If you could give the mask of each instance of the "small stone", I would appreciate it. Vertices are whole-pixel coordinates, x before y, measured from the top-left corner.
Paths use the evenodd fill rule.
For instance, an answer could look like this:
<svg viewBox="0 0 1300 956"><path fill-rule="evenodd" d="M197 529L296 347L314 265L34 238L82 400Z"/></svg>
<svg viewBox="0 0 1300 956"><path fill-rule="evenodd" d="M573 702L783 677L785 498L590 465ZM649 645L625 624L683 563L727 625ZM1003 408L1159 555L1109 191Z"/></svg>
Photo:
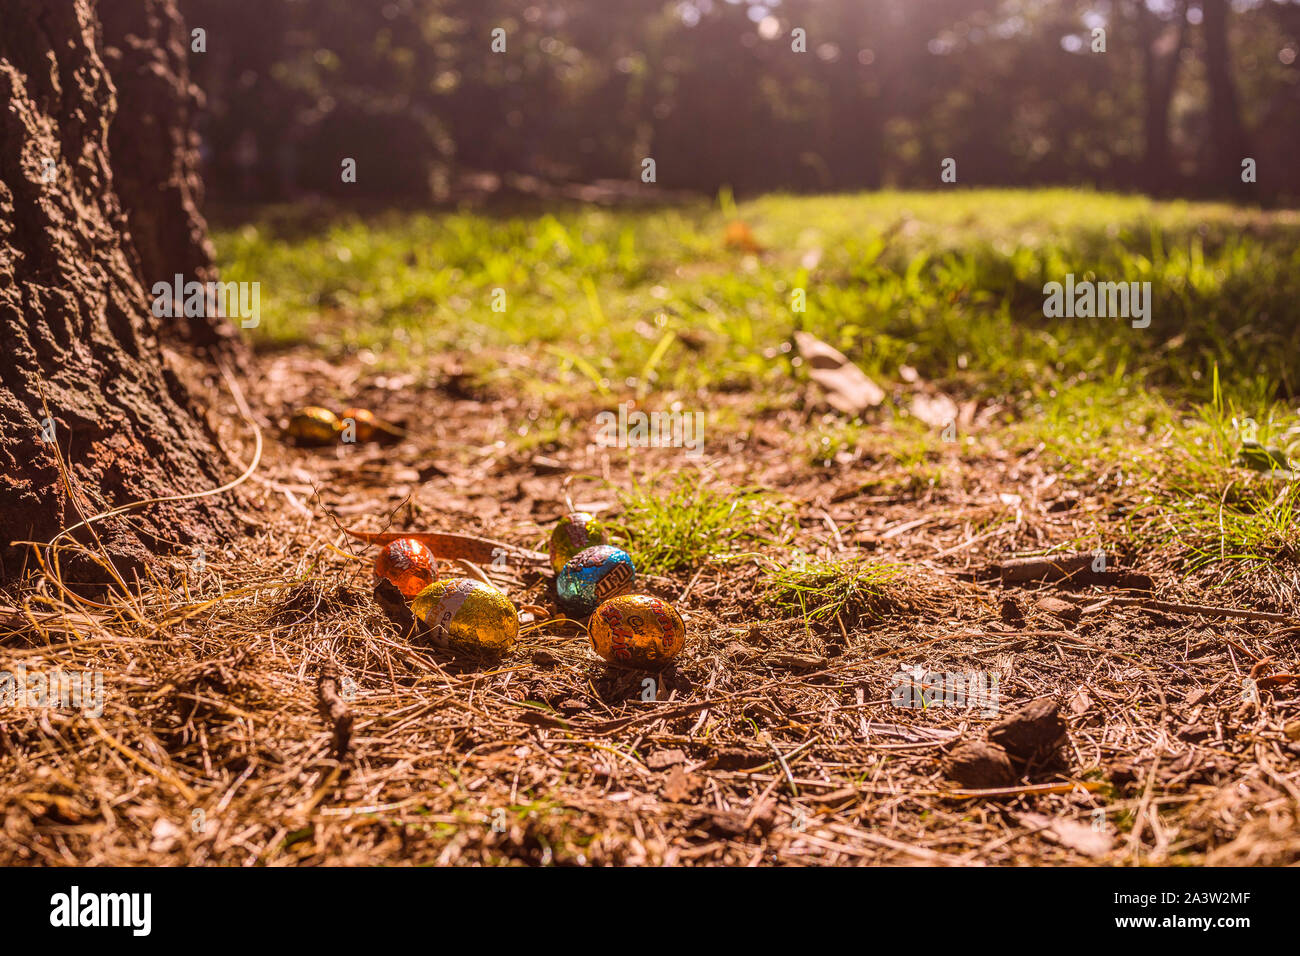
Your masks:
<svg viewBox="0 0 1300 956"><path fill-rule="evenodd" d="M685 763L687 758L683 751L676 749L656 751L647 756L646 766L653 770L662 770L675 765Z"/></svg>
<svg viewBox="0 0 1300 956"><path fill-rule="evenodd" d="M970 741L958 745L947 757L944 768L946 775L965 788L985 789L1009 786L1015 782L1017 776L1007 752L1000 746L980 741Z"/></svg>
<svg viewBox="0 0 1300 956"><path fill-rule="evenodd" d="M152 840L149 848L152 853L168 853L178 845L183 834L183 830L179 826L164 818L159 818L154 824L151 834Z"/></svg>
<svg viewBox="0 0 1300 956"><path fill-rule="evenodd" d="M1013 626L1022 626L1025 622L1023 610L1015 597L1004 597L1000 606L1000 617L1003 622Z"/></svg>
<svg viewBox="0 0 1300 956"><path fill-rule="evenodd" d="M1136 782L1140 775L1144 772L1142 768L1130 761L1118 760L1109 765L1107 769L1107 775L1110 781L1116 789L1122 792L1128 786Z"/></svg>
<svg viewBox="0 0 1300 956"><path fill-rule="evenodd" d="M1028 761L1057 749L1067 736L1067 728L1059 713L1059 707L1053 699L1044 697L1030 702L1022 708L991 727L988 732L989 741L1004 748L1009 755L1021 760Z"/></svg>
<svg viewBox="0 0 1300 956"><path fill-rule="evenodd" d="M1079 606L1051 596L1039 599L1036 604L1037 608L1066 623L1075 624L1079 621L1081 613Z"/></svg>
<svg viewBox="0 0 1300 956"><path fill-rule="evenodd" d="M1178 732L1178 737L1184 741L1193 742L1198 742L1209 738L1213 733L1213 728L1205 724L1193 724L1185 727Z"/></svg>

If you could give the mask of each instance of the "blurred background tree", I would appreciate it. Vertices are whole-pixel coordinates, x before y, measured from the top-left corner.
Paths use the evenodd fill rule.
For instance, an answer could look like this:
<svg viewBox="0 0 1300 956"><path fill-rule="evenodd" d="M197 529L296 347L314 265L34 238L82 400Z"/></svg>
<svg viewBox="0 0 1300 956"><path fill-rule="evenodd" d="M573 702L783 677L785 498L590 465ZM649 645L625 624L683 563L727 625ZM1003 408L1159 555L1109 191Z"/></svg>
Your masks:
<svg viewBox="0 0 1300 956"><path fill-rule="evenodd" d="M1300 0L611 0L181 0L188 25L208 30L207 52L191 56L193 74L208 98L201 128L207 186L220 200L261 202L335 190L344 156L358 160L357 196L444 200L473 184L638 181L643 157L654 157L660 186L711 192L726 184L743 193L937 186L941 160L955 158L964 185L1084 184L1165 194L1230 195L1240 191L1242 158L1257 160L1260 181L1249 194L1276 200L1300 195ZM507 51L492 53L492 31L505 30ZM795 29L804 31L807 52L793 51ZM1104 31L1105 52L1095 52L1096 30Z"/></svg>

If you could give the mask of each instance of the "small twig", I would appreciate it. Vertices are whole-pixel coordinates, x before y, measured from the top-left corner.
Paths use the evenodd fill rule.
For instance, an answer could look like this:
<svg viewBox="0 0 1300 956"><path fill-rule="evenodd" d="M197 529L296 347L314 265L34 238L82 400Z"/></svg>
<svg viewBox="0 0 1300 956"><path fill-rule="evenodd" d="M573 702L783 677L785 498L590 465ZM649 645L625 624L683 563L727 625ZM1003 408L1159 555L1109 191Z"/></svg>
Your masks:
<svg viewBox="0 0 1300 956"><path fill-rule="evenodd" d="M1233 608L1228 608L1167 602L1143 597L1121 597L1117 596L1110 599L1112 604L1137 606L1172 613L1271 621L1289 623L1296 619L1293 615Z"/></svg>
<svg viewBox="0 0 1300 956"><path fill-rule="evenodd" d="M351 737L353 718L347 705L339 695L339 680L337 666L332 662L328 662L322 667L318 682L318 696L322 715L331 726L333 735L332 746L334 758L341 763L346 759Z"/></svg>
<svg viewBox="0 0 1300 956"><path fill-rule="evenodd" d="M503 553L526 566L549 566L549 557L544 553L477 536L447 533L407 531L377 533L341 528L347 535L371 544L385 545L399 539L409 538L420 542L430 549L436 557L446 560L464 559L481 564L490 564Z"/></svg>

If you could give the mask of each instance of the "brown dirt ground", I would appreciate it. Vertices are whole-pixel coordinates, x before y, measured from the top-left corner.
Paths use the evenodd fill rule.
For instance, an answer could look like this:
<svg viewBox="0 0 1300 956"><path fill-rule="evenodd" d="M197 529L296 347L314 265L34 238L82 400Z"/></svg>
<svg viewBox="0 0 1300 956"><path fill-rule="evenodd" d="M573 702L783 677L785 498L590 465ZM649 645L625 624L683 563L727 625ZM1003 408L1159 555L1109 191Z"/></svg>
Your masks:
<svg viewBox="0 0 1300 956"><path fill-rule="evenodd" d="M27 611L0 613L0 666L103 671L107 701L100 719L58 709L0 711L0 863L57 864L942 864L1276 864L1300 862L1300 703L1296 683L1261 681L1257 702L1243 697L1243 679L1299 670L1300 628L1287 622L1212 617L1112 601L1116 591L1053 586L1005 587L975 574L988 563L1080 539L1116 517L1111 491L1058 481L1039 449L993 448L978 463L950 461L943 481L916 483L892 461L863 451L827 469L810 465L799 441L812 415L802 397L753 413L698 466L670 450L628 453L591 447L521 451L510 436L533 408L521 398L469 389L444 375L383 377L354 362L336 366L290 351L268 358L246 381L267 445L239 507L251 533L194 571L186 554L168 560L134 606L80 606L48 580L4 598ZM793 542L810 555L903 562L914 568L858 619L811 629L761 604L762 558L742 558L647 582L687 618L689 645L654 701L641 701L643 673L610 669L594 656L577 627L543 622L501 662L475 662L406 641L370 593L370 555L340 534L339 525L461 531L537 548L570 497L617 517L619 487L687 467L717 487L764 487L779 495ZM1058 752L1016 766L1017 779L999 791L976 793L945 774L945 756L1031 700L1056 701L1069 731ZM298 450L280 442L276 419L298 404L355 402L418 427L400 444ZM888 697L901 666L1000 674L1000 716L959 708L900 709ZM1294 586L1294 568L1265 583L1243 580L1214 593L1214 604L1274 610ZM229 395L209 381L211 417L239 473L254 444ZM1197 581L1180 578L1161 554L1120 557L1154 579L1161 600L1207 603ZM339 674L353 724L341 761L317 696L321 674ZM518 604L547 605L547 574L487 568ZM1049 594L1074 606L1039 606Z"/></svg>

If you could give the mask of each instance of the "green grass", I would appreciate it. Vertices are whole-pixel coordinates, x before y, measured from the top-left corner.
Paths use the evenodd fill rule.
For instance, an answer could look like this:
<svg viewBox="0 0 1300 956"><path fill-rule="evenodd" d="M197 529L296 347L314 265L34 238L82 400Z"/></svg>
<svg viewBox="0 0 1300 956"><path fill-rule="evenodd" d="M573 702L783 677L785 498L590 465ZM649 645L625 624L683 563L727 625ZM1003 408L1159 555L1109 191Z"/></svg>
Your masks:
<svg viewBox="0 0 1300 956"><path fill-rule="evenodd" d="M1300 299L1300 217L1294 212L1258 212L1221 204L1166 203L1089 192L1046 190L868 194L816 198L772 196L741 204L737 211L768 251L755 257L724 248L725 215L715 203L646 212L567 207L526 215L387 213L365 221L341 215L305 233L290 211L270 212L261 221L216 234L225 278L262 282L263 320L253 337L263 345L310 341L328 351L372 349L383 362L404 366L447 348L466 354L516 347L536 357L532 381L617 392L779 384L791 376L791 354L780 349L800 325L847 352L869 372L891 380L904 362L931 378L960 381L973 390L1040 393L1065 381L1114 379L1191 388L1203 383L1215 361L1233 387L1300 387L1300 358L1290 346ZM1121 320L1045 319L1042 286L1066 275L1153 282L1152 327L1137 331ZM796 287L807 291L807 312L793 312L790 296ZM504 311L493 311L496 289L504 291Z"/></svg>
<svg viewBox="0 0 1300 956"><path fill-rule="evenodd" d="M1085 385L1069 388L1027 410L1026 416L1008 429L1008 435L1027 442L1040 441L1053 453L1065 476L1087 483L1105 473L1105 485L1121 504L1126 539L1139 547L1172 548L1183 556L1183 569L1190 572L1216 564L1241 564L1243 571L1284 558L1294 562L1300 555L1300 482L1251 468L1238 459L1244 438L1254 433L1262 444L1288 444L1286 430L1294 428L1295 416L1287 407L1258 394L1244 402L1225 397L1213 372L1205 402L1173 402L1159 394L1117 386Z"/></svg>
<svg viewBox="0 0 1300 956"><path fill-rule="evenodd" d="M800 618L807 627L832 625L838 620L846 629L877 618L892 604L890 594L906 573L905 566L853 560L843 561L810 560L799 554L789 565L772 567L763 582L764 602L783 616Z"/></svg>
<svg viewBox="0 0 1300 956"><path fill-rule="evenodd" d="M1002 410L992 433L1008 444L1046 447L1063 477L1114 482L1123 534L1137 546L1176 546L1190 570L1221 562L1257 563L1296 555L1300 482L1280 482L1238 462L1245 418L1254 420L1260 442L1300 451L1296 411L1278 399L1300 393L1300 213L1062 190L961 191L814 197L768 196L731 208L728 201L632 212L569 206L513 212L389 212L367 218L271 209L255 222L216 233L224 278L262 282L262 324L251 335L264 349L306 342L332 356L370 349L380 367L427 368L431 357L453 351L480 385L530 396L555 410L520 426L511 440L522 449L555 447L572 439L575 427L562 408L574 399L613 408L619 400L672 394L716 416L737 413L709 403L710 394L745 391L754 409L790 407L803 372L788 340L801 327L839 347L882 384L898 383L904 363L956 396L996 402ZM636 489L625 502L626 530L648 570L682 569L772 539L776 527L764 494L683 484ZM804 434L804 462L826 468L854 452L895 464L880 490L923 491L978 458L983 443L948 456L932 431L900 418L883 438L876 426L824 418ZM1043 316L1043 285L1069 274L1101 281L1150 281L1153 295L1151 326L1140 331L1121 319L1050 319ZM722 235L733 216L745 220L766 251L754 256L726 248ZM807 311L790 308L795 288L807 291ZM504 311L493 310L495 290L504 291ZM512 350L527 361L500 362Z"/></svg>
<svg viewBox="0 0 1300 956"><path fill-rule="evenodd" d="M649 573L694 572L710 563L725 561L754 548L785 545L789 540L775 495L759 489L738 489L706 483L694 470L673 475L638 479L630 489L619 491L623 512L613 523L615 541L636 555L638 570Z"/></svg>

